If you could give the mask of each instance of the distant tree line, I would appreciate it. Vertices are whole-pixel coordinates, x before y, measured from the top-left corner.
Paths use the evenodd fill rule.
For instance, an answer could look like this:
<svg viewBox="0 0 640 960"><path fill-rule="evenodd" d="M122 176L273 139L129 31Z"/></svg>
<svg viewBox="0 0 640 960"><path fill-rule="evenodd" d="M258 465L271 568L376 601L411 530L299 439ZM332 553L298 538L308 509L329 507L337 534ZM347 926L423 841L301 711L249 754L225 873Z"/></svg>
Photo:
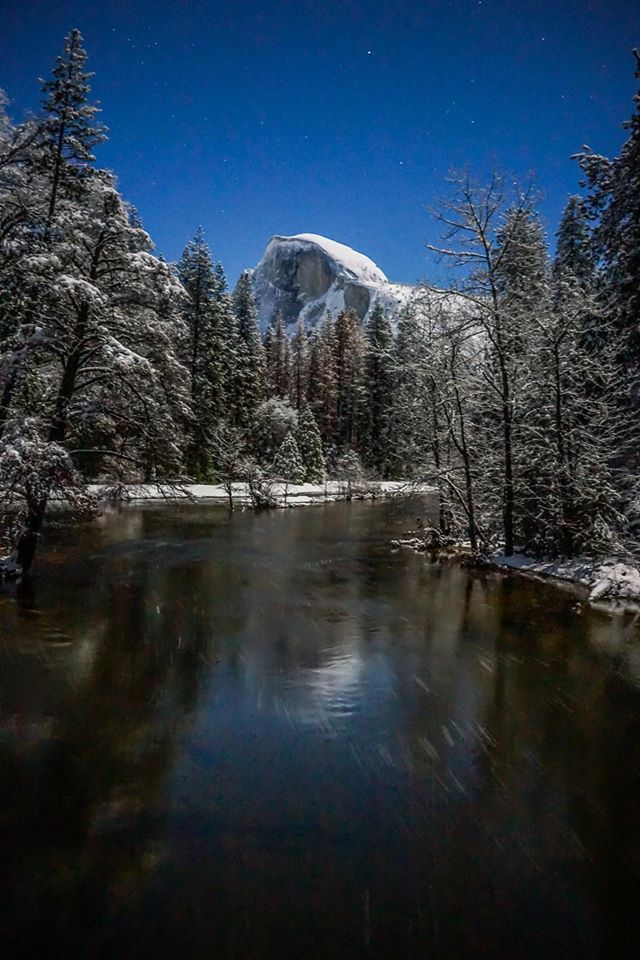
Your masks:
<svg viewBox="0 0 640 960"><path fill-rule="evenodd" d="M74 29L45 84L40 114L14 125L0 102L0 512L3 544L16 570L29 571L48 508L63 502L79 517L95 508L89 482L115 487L136 481L169 484L197 481L258 485L266 477L319 484L327 475L426 480L438 489L440 534L467 538L475 550L492 543L545 556L633 549L638 499L638 375L640 363L640 99L620 156L612 160L589 153L579 155L585 193L569 198L551 258L531 191L508 189L499 175L483 186L464 175L451 178L451 194L438 212L448 237L439 252L460 272L448 291L424 286L393 321L376 301L364 323L352 309L325 318L310 332L300 320L291 336L279 314L261 336L250 271L244 272L231 292L200 228L175 266L158 257L135 209L121 197L112 174L95 167L94 148L106 138L90 88L81 35Z"/></svg>

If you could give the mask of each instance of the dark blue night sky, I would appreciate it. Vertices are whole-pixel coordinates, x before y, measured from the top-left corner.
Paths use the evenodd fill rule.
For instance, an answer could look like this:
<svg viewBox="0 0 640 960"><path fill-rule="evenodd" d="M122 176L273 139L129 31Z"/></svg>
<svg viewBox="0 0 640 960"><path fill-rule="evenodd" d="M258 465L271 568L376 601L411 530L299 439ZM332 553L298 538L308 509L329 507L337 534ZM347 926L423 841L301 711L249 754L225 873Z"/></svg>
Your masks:
<svg viewBox="0 0 640 960"><path fill-rule="evenodd" d="M162 2L1 0L0 85L7 90L16 119L39 102L38 76L47 75L67 31L76 25L83 33L111 141L99 149L99 163L117 171L124 195L136 205L160 252L175 259L200 222L232 281L242 267L256 263L270 235L313 231L340 240L373 257L392 280L411 282L434 272L423 246L438 235L425 209L442 193L448 168L468 166L483 177L494 162L525 181L532 172L544 197L541 210L552 233L567 195L577 189L578 169L569 156L586 143L599 152L616 153L625 137L620 122L631 114L635 86L631 48L640 44L640 6L635 2L460 0L313 2L217 2L213 0Z"/></svg>

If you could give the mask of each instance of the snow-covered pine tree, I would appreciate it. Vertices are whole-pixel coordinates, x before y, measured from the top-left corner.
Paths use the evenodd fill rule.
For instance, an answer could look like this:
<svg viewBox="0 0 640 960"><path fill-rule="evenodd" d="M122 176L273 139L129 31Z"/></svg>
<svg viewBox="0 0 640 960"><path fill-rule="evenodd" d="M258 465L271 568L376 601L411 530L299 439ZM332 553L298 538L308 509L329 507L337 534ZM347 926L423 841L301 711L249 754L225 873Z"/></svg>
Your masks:
<svg viewBox="0 0 640 960"><path fill-rule="evenodd" d="M108 174L98 174L85 184L81 202L62 195L58 198L55 235L51 237L51 256L34 256L28 265L39 291L38 334L26 356L21 386L13 396L12 417L29 414L32 424L38 422L41 441L67 450L81 473L90 472L105 476L121 476L124 464L129 478L179 477L186 424L190 418L187 372L178 359L175 351L185 332L178 312L183 290L167 265L151 255L148 235L130 225L127 211ZM39 498L31 499L18 549L27 567L31 561L51 490L45 473L41 478Z"/></svg>
<svg viewBox="0 0 640 960"><path fill-rule="evenodd" d="M204 239L202 228L198 228L193 240L188 243L178 264L178 275L187 293L183 314L189 333L188 356L184 358L190 369L192 407L194 416L192 436L187 453L187 472L200 479L207 479L211 469L211 435L223 418L226 406L225 336L228 326L221 315L221 310L224 306L224 281L219 270L215 268L210 250Z"/></svg>
<svg viewBox="0 0 640 960"><path fill-rule="evenodd" d="M185 304L184 316L189 332L189 354L187 359L190 370L192 396L198 393L198 371L201 347L203 339L202 330L206 308L215 288L215 277L211 252L204 239L204 232L200 225L193 238L187 244L177 265L178 276L188 295L188 299Z"/></svg>
<svg viewBox="0 0 640 960"><path fill-rule="evenodd" d="M425 326L415 303L409 303L402 310L399 317L392 358L393 388L390 400L389 459L391 472L398 478L425 478L434 466L430 456L430 445L434 435L430 431L432 402L430 374L430 350Z"/></svg>
<svg viewBox="0 0 640 960"><path fill-rule="evenodd" d="M304 320L301 316L296 326L296 329L291 339L290 356L290 380L289 391L292 404L297 410L301 410L306 403L308 391L309 369L309 353L308 336Z"/></svg>
<svg viewBox="0 0 640 960"><path fill-rule="evenodd" d="M83 40L79 30L73 29L65 39L63 54L57 58L50 80L41 82L44 95L43 108L47 117L39 164L41 170L47 174L50 184L46 217L46 232L50 230L55 216L58 196L64 193L70 196L77 196L90 170L90 164L94 162L93 148L106 139L106 128L95 120L100 108L87 100L91 89L89 82L93 74L85 71L87 55L83 47Z"/></svg>
<svg viewBox="0 0 640 960"><path fill-rule="evenodd" d="M531 441L535 433L531 430L540 408L540 399L531 389L530 371L535 361L538 347L537 333L551 313L550 276L547 249L540 221L530 202L518 201L507 209L502 227L496 233L496 276L499 295L499 322L495 329L496 342L491 353L499 365L494 377L489 370L484 373L490 388L485 394L486 412L489 417L502 420L502 443L491 462L495 464L495 475L499 474L503 460L505 492L509 493L506 477L510 465L512 470L512 511L513 531L519 543L530 541L530 524L539 511L540 500L536 490L542 462L535 456L539 449ZM507 410L503 400L507 388L510 402ZM505 506L507 522L509 517L507 500ZM491 401L491 396L500 398L497 403ZM507 425L510 442L507 446Z"/></svg>
<svg viewBox="0 0 640 960"><path fill-rule="evenodd" d="M514 352L518 351L522 338L526 344L526 322L534 308L540 306L541 300L548 302L548 262L546 245L540 221L528 197L522 197L505 211L503 223L496 233L497 256L496 261L496 275L503 316L501 331L503 338L509 338L508 348Z"/></svg>
<svg viewBox="0 0 640 960"><path fill-rule="evenodd" d="M559 272L554 271L550 310L538 310L531 316L534 327L529 345L526 371L528 384L519 439L523 462L519 472L525 488L519 498L521 542L528 552L544 556L615 551L624 526L620 513L625 497L625 470L620 469L633 445L634 426L627 413L631 381L620 377L615 360L620 345L618 339L608 335L606 318L596 294L585 286L584 277L573 277L566 268ZM602 329L596 341L585 336L586 327Z"/></svg>
<svg viewBox="0 0 640 960"><path fill-rule="evenodd" d="M20 369L23 365L27 344L33 333L33 324L26 331L21 328L27 317L28 308L34 293L28 268L28 257L41 250L41 238L34 236L33 225L39 223L44 180L36 174L32 163L35 145L40 137L40 125L33 119L15 127L7 116L5 96L0 90L0 365L0 436L3 431L9 412Z"/></svg>
<svg viewBox="0 0 640 960"><path fill-rule="evenodd" d="M294 483L299 484L303 483L305 479L305 467L293 432L290 432L285 438L276 455L273 466L274 475Z"/></svg>
<svg viewBox="0 0 640 960"><path fill-rule="evenodd" d="M267 386L270 396L283 400L287 398L289 393L291 371L290 366L290 346L284 323L283 314L279 311L268 327L265 337L265 348L267 379Z"/></svg>
<svg viewBox="0 0 640 960"><path fill-rule="evenodd" d="M285 437L290 432L295 432L298 421L298 416L296 411L290 404L288 400L283 400L276 397L271 397L267 400L262 402L256 409L250 432L251 450L261 466L266 467L271 465L275 456Z"/></svg>
<svg viewBox="0 0 640 960"><path fill-rule="evenodd" d="M285 438L277 453L273 463L272 472L274 478L285 481L284 501L286 506L289 483L300 484L304 483L306 471L293 432L289 432Z"/></svg>
<svg viewBox="0 0 640 960"><path fill-rule="evenodd" d="M337 409L337 429L336 440L339 446L356 446L360 440L359 429L362 422L362 414L365 395L365 372L364 367L365 343L362 323L355 310L345 310L338 315L335 325L335 354Z"/></svg>
<svg viewBox="0 0 640 960"><path fill-rule="evenodd" d="M264 349L258 325L258 315L250 271L242 271L233 294L233 305L236 318L237 332L237 358L235 375L235 413L236 423L240 426L249 426L256 408L264 397L265 391L265 362Z"/></svg>
<svg viewBox="0 0 640 960"><path fill-rule="evenodd" d="M625 337L626 351L618 356L621 366L629 375L636 376L640 365L640 91L634 95L635 110L632 117L623 124L629 135L618 156L611 160L587 150L577 155L588 191L587 206L594 225L592 236L592 248L603 279L608 310L614 311L619 329L629 336ZM635 77L640 79L640 53L634 49Z"/></svg>
<svg viewBox="0 0 640 960"><path fill-rule="evenodd" d="M209 310L211 315L210 322L212 331L215 331L215 337L221 344L221 358L222 386L221 397L223 402L219 414L221 420L230 423L237 423L237 411L238 371L240 356L238 324L222 263L216 262L213 267L215 279Z"/></svg>
<svg viewBox="0 0 640 960"><path fill-rule="evenodd" d="M305 468L305 480L309 483L319 483L324 480L326 469L321 436L317 423L309 406L305 405L301 411L295 436L299 452Z"/></svg>
<svg viewBox="0 0 640 960"><path fill-rule="evenodd" d="M554 271L568 274L588 288L594 287L595 275L590 228L584 199L579 196L573 195L568 198L556 235L556 253L554 261Z"/></svg>
<svg viewBox="0 0 640 960"><path fill-rule="evenodd" d="M84 71L86 56L79 31L74 30L66 37L64 52L57 60L50 81L42 82L44 119L30 120L18 129L4 158L3 173L7 173L6 161L26 186L20 201L21 236L4 246L12 251L14 276L4 288L12 290L5 315L11 316L14 339L5 359L0 400L0 434L4 430L16 390L20 384L24 390L24 367L39 327L39 316L46 307L39 299L41 293L37 277L33 278L25 267L31 257L51 257L51 232L60 199L77 200L96 174L92 167L94 146L106 139L106 129L94 119L99 107L88 103L90 73Z"/></svg>
<svg viewBox="0 0 640 960"><path fill-rule="evenodd" d="M576 283L580 285L589 301L592 297L600 298L602 293L602 280L596 268L591 237L591 227L585 200L578 196L569 196L556 235L556 251L553 263L553 286L555 299L562 298L566 289L575 289ZM603 336L610 337L614 330L613 326L602 323L602 312L596 303L594 315L583 314L584 329L583 334L585 341L595 349L603 345ZM568 285L563 282L563 277L567 277Z"/></svg>
<svg viewBox="0 0 640 960"><path fill-rule="evenodd" d="M364 458L380 477L387 477L389 469L391 409L393 393L393 335L391 325L379 301L375 301L365 329L365 351L364 370L365 394L362 412L362 443Z"/></svg>
<svg viewBox="0 0 640 960"><path fill-rule="evenodd" d="M337 398L335 325L331 317L327 316L314 330L311 340L309 370L308 402L313 412L324 442L328 445L335 443L337 423Z"/></svg>
<svg viewBox="0 0 640 960"><path fill-rule="evenodd" d="M583 334L586 316L593 327L593 317L598 317L598 307L595 302L589 311L586 291L581 280L564 270L555 280L554 309L541 331L540 370L543 402L537 413L537 423L545 432L540 436L546 443L546 461L537 478L541 490L539 520L533 531L537 538L529 548L534 552L571 556L578 550L590 553L595 543L586 532L593 530L592 523L604 519L602 509L611 506L613 489L610 480L610 466L615 447L609 442L614 422L612 401L623 394L616 386L611 390L611 375L616 366L601 363L607 354L611 355L609 338L598 338L597 349L586 349Z"/></svg>
<svg viewBox="0 0 640 960"><path fill-rule="evenodd" d="M84 496L79 490L89 475L109 481L123 479L180 478L183 442L190 416L186 371L177 358L177 350L185 335L178 309L184 291L165 263L150 254L150 238L134 223L109 174L91 169L92 146L103 138L103 129L94 123L95 108L87 104L88 87L80 36L74 32L49 84L45 84L47 118L15 129L0 117L0 286L8 297L13 326L3 344L0 460L23 504L18 513L12 513L18 563L28 573L51 494L64 498L76 509Z"/></svg>

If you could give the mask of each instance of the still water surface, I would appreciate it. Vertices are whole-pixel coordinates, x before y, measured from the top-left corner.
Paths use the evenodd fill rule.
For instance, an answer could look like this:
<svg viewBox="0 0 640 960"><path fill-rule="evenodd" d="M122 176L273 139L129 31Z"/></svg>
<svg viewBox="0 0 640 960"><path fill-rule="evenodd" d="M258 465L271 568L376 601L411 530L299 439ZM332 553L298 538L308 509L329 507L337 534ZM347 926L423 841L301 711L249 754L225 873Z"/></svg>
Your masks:
<svg viewBox="0 0 640 960"><path fill-rule="evenodd" d="M257 515L200 506L130 508L74 533L50 532L32 592L0 597L0 921L2 957L122 960L197 958L324 960L603 958L635 956L640 922L640 662L637 627L630 619L576 608L577 594L533 582L430 564L414 554L389 552L388 541L412 524L415 503L347 503Z"/></svg>

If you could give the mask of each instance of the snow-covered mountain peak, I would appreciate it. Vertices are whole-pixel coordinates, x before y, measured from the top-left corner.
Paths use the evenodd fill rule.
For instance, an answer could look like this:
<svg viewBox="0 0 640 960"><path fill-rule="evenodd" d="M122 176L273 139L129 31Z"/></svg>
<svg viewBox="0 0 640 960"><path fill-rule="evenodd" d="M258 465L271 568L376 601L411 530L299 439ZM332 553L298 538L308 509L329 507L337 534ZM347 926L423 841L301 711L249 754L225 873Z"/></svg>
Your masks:
<svg viewBox="0 0 640 960"><path fill-rule="evenodd" d="M377 298L392 315L396 313L413 293L414 287L390 283L381 269L368 257L341 243L313 233L303 233L293 236L275 236L269 241L264 254L253 274L255 292L258 305L261 327L265 329L278 312L282 313L286 326L292 328L301 316L310 328L329 313L336 315L344 309L353 309L364 321Z"/></svg>
<svg viewBox="0 0 640 960"><path fill-rule="evenodd" d="M356 279L372 283L389 283L388 279L381 269L371 259L346 245L322 236L310 233L303 233L286 238L284 237L276 239L294 241L300 241L313 244L319 247L331 257Z"/></svg>

